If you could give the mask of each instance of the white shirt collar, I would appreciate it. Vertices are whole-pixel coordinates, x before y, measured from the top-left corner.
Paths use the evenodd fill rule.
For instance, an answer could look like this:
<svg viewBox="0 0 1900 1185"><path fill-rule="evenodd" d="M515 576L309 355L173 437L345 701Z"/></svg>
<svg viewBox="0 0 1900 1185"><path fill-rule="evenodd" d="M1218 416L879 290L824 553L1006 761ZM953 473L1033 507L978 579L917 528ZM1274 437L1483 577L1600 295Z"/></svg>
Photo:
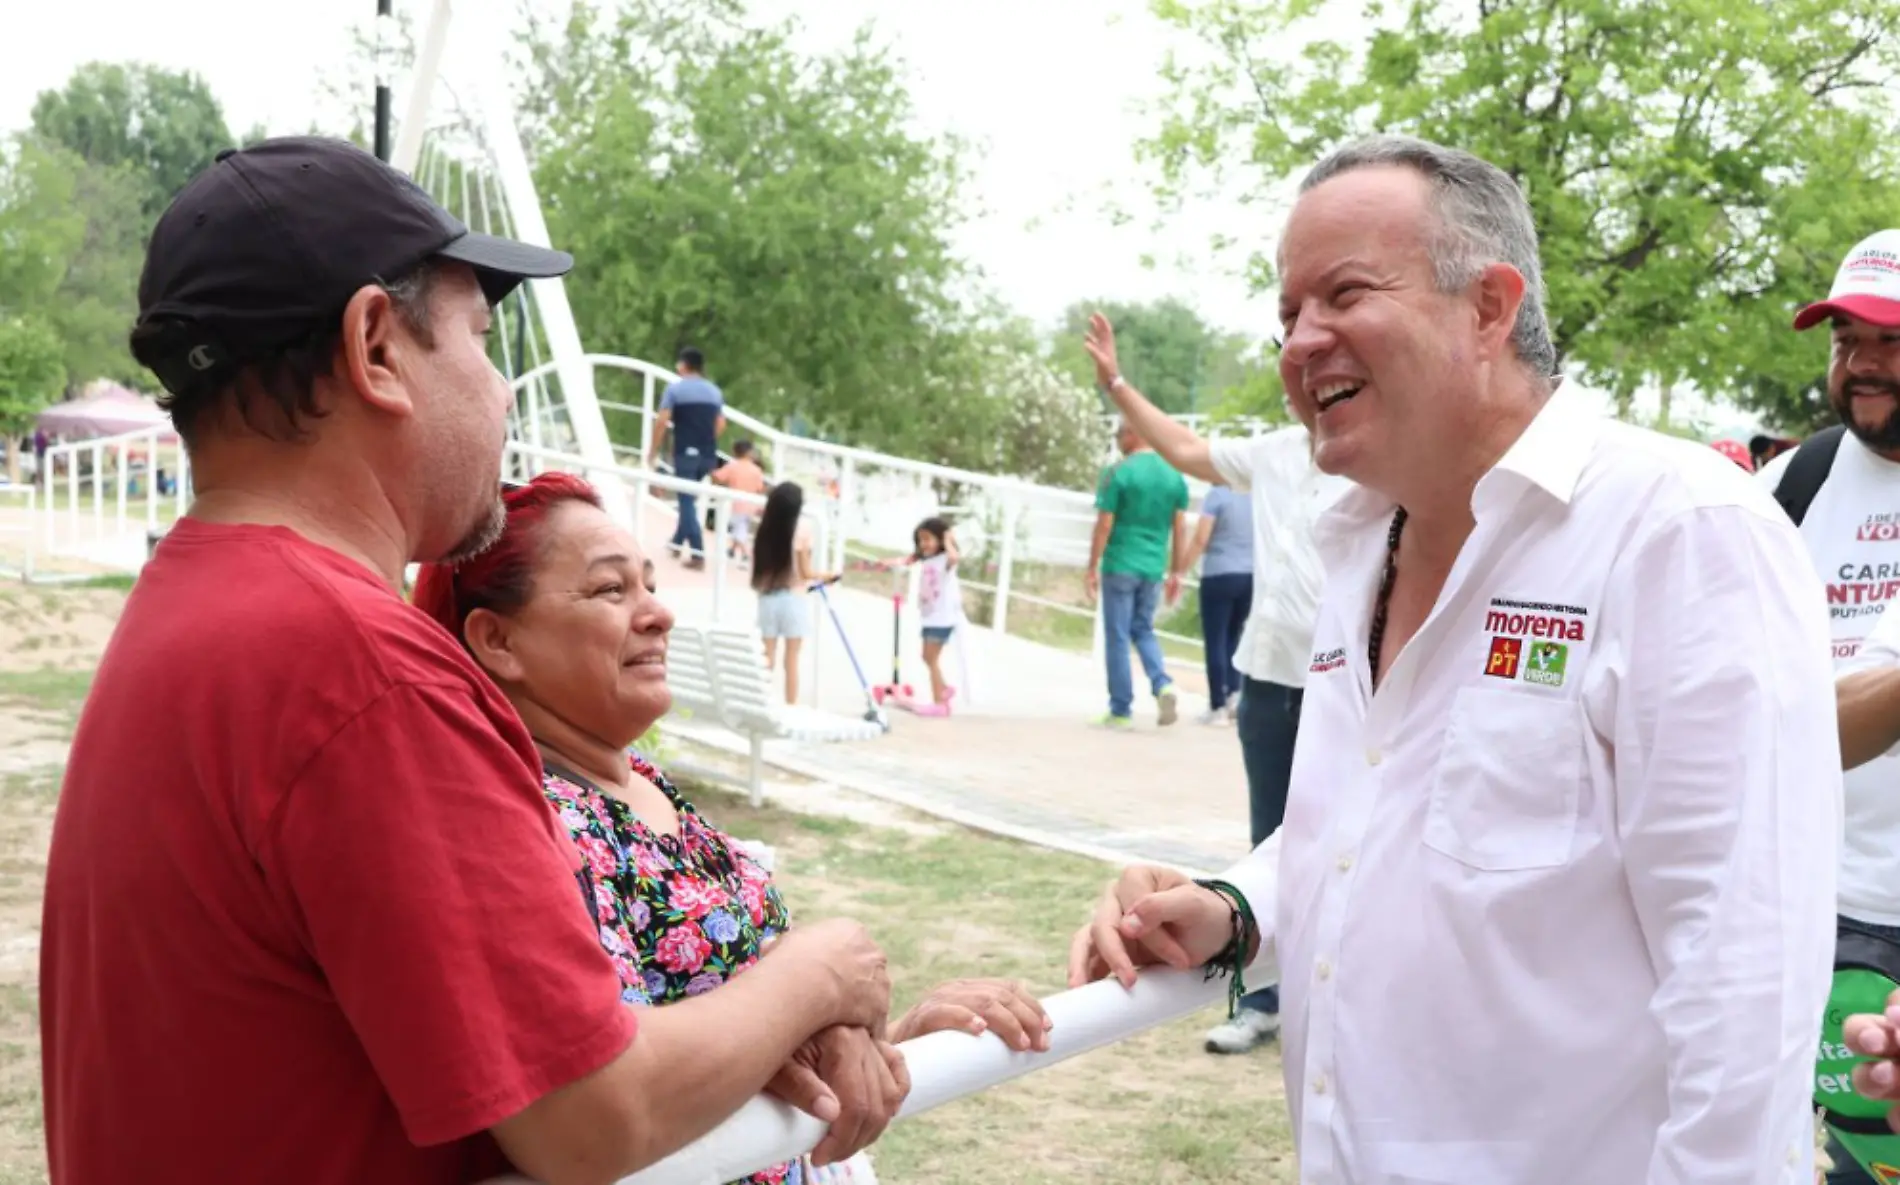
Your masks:
<svg viewBox="0 0 1900 1185"><path fill-rule="evenodd" d="M1482 517L1489 503L1511 497L1511 484L1538 489L1566 506L1573 499L1582 471L1596 447L1601 421L1577 403L1576 397L1561 390L1552 394L1513 444L1476 485L1473 497L1474 516ZM1397 507L1390 498L1357 484L1321 516L1317 529L1322 550L1331 562L1334 548L1342 547L1374 523L1382 530ZM1503 494L1488 493L1502 483L1507 487Z"/></svg>

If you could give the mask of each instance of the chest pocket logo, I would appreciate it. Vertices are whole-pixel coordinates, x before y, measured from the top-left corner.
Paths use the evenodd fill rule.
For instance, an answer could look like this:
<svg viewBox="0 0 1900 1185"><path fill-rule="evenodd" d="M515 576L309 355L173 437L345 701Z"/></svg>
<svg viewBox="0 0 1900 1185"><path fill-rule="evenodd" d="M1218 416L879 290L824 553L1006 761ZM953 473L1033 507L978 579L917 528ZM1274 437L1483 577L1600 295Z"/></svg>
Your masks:
<svg viewBox="0 0 1900 1185"><path fill-rule="evenodd" d="M1560 866L1569 860L1585 767L1583 708L1576 701L1476 685L1457 691L1426 811L1424 843L1434 850L1479 871L1518 871Z"/></svg>

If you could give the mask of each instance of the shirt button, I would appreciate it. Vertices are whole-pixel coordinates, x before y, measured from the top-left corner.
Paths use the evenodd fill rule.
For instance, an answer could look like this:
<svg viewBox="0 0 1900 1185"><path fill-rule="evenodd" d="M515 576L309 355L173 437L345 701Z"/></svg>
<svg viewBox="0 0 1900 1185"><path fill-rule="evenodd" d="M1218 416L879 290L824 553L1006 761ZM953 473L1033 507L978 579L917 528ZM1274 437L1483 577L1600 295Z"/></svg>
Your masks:
<svg viewBox="0 0 1900 1185"><path fill-rule="evenodd" d="M1316 966L1316 972L1317 976L1320 980L1324 981L1329 979L1331 970L1330 965L1326 960L1320 960Z"/></svg>
<svg viewBox="0 0 1900 1185"><path fill-rule="evenodd" d="M1338 857L1337 864L1338 870L1343 873L1349 871L1353 863L1351 854L1343 854Z"/></svg>
<svg viewBox="0 0 1900 1185"><path fill-rule="evenodd" d="M1320 1074L1315 1076L1312 1083L1313 1092L1317 1095L1324 1095L1326 1091L1326 1080L1324 1075Z"/></svg>
<svg viewBox="0 0 1900 1185"><path fill-rule="evenodd" d="M1377 767L1383 759L1379 749L1373 748L1367 750L1365 754L1366 761L1369 766Z"/></svg>

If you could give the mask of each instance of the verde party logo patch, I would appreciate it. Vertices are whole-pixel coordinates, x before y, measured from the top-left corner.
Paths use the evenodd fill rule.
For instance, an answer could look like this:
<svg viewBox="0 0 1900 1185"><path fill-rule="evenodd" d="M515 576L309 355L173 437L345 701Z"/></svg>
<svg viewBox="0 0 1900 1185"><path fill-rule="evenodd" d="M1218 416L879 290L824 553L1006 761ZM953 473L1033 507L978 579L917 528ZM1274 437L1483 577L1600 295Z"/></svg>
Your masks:
<svg viewBox="0 0 1900 1185"><path fill-rule="evenodd" d="M1552 641L1531 641L1522 677L1525 682L1551 687L1561 687L1565 678L1568 654L1568 644Z"/></svg>

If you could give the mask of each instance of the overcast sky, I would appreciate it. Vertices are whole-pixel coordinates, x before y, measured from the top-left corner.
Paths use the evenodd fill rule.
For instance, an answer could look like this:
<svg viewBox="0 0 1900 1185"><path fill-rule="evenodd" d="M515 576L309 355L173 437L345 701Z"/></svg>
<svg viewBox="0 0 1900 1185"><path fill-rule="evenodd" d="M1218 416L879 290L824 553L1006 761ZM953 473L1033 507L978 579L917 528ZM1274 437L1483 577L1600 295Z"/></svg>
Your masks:
<svg viewBox="0 0 1900 1185"><path fill-rule="evenodd" d="M1142 108L1160 93L1159 69L1176 36L1149 15L1146 0L751 0L752 12L765 21L795 15L812 50L840 47L867 21L905 60L920 122L929 131L951 131L973 143L970 200L978 215L957 233L956 243L1009 304L1048 328L1071 301L1096 296L1130 300L1179 295L1220 326L1262 337L1276 324L1273 300L1249 293L1237 274L1239 256L1210 257L1204 245L1218 231L1250 247L1271 247L1280 215L1231 203L1202 202L1155 228L1147 174L1132 156L1135 143L1155 125ZM323 82L344 75L354 27L375 12L372 0L2 0L6 4L11 60L0 76L0 132L25 125L36 93L58 87L84 61L137 59L202 73L223 103L234 133L260 123L273 132L304 131L323 109ZM458 0L450 76L487 61L484 21L513 10L512 0ZM394 0L421 28L429 0ZM1119 225L1108 212L1110 198L1137 216ZM1336 21L1358 8L1343 2L1332 9Z"/></svg>
<svg viewBox="0 0 1900 1185"><path fill-rule="evenodd" d="M1273 302L1249 296L1230 265L1216 267L1201 248L1215 228L1270 240L1268 217L1230 207L1198 209L1155 234L1133 145L1152 123L1137 108L1154 94L1168 36L1140 0L754 0L751 9L763 19L797 15L813 49L841 46L866 21L906 59L922 124L973 140L975 173L969 196L981 213L956 239L1009 303L1046 325L1070 302L1088 295L1134 298L1178 294L1225 327L1261 334L1272 328ZM30 52L14 54L0 78L0 130L25 125L36 93L60 86L83 61L137 59L201 72L223 103L234 133L260 122L273 132L304 130L319 109L320 79L339 75L349 53L352 23L374 12L374 0L57 0L44 3L8 3L9 42ZM1104 206L1110 194L1141 212L1131 224L1115 226ZM395 0L421 24L426 0ZM462 13L478 13L477 0L460 0L456 31L463 34ZM1184 251L1195 257L1187 269L1172 264ZM1144 254L1163 261L1158 270L1143 267Z"/></svg>

